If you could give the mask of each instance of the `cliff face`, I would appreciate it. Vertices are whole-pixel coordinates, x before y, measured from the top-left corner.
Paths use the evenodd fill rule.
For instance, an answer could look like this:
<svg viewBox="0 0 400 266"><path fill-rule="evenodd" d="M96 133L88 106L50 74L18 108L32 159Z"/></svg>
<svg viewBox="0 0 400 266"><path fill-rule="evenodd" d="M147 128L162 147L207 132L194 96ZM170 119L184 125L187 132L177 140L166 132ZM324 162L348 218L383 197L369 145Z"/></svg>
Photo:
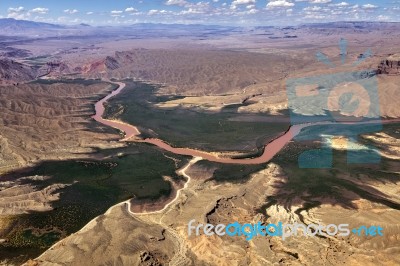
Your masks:
<svg viewBox="0 0 400 266"><path fill-rule="evenodd" d="M33 80L36 76L36 72L30 67L12 60L6 59L0 59L0 84L10 84L18 82L23 82Z"/></svg>
<svg viewBox="0 0 400 266"><path fill-rule="evenodd" d="M400 55L393 55L382 61L378 67L377 73L379 74L396 75L400 75Z"/></svg>
<svg viewBox="0 0 400 266"><path fill-rule="evenodd" d="M86 74L95 73L103 73L109 70L114 70L120 67L118 61L114 58L108 55L105 59L93 62L87 65L83 66L83 68L78 68L74 69L77 71L81 71Z"/></svg>
<svg viewBox="0 0 400 266"><path fill-rule="evenodd" d="M39 76L51 75L52 76L60 76L64 74L71 74L72 72L67 64L63 62L47 62L43 67L39 69Z"/></svg>

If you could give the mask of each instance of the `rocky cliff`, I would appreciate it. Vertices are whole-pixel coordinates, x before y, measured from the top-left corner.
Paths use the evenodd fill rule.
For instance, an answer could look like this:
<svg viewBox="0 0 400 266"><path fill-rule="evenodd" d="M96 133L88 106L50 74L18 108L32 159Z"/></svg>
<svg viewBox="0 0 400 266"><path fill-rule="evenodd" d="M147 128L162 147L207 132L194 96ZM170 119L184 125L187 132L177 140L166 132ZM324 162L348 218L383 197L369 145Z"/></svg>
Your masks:
<svg viewBox="0 0 400 266"><path fill-rule="evenodd" d="M74 70L83 72L84 74L103 73L109 70L114 70L120 67L118 61L114 58L108 55L105 59L93 62L84 66L83 68L77 68Z"/></svg>
<svg viewBox="0 0 400 266"><path fill-rule="evenodd" d="M20 82L28 81L32 80L36 78L36 71L30 67L26 65L17 62L13 60L6 59L4 58L5 59L0 59L0 84L10 84Z"/></svg>
<svg viewBox="0 0 400 266"><path fill-rule="evenodd" d="M395 54L397 55L392 55L386 59L381 61L380 65L378 67L377 73L379 74L396 75L400 75L400 54Z"/></svg>

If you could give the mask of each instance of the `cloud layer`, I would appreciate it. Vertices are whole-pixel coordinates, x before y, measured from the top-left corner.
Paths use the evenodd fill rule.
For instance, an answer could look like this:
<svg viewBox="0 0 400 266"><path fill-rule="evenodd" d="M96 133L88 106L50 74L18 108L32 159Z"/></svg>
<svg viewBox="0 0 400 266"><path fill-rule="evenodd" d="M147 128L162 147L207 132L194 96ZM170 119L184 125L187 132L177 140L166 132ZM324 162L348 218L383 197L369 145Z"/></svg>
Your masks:
<svg viewBox="0 0 400 266"><path fill-rule="evenodd" d="M206 1L184 0L161 0L152 2L143 0L125 1L130 4L125 6L118 5L118 8L101 9L101 3L96 9L88 10L78 5L72 6L64 6L58 10L53 5L51 9L45 6L46 1L37 0L44 3L40 6L6 6L0 3L0 16L3 17L59 23L73 23L112 24L125 24L141 22L223 24L236 25L290 25L311 22L317 22L351 20L369 20L400 21L400 1L394 1L385 4L377 1L329 0L210 0Z"/></svg>

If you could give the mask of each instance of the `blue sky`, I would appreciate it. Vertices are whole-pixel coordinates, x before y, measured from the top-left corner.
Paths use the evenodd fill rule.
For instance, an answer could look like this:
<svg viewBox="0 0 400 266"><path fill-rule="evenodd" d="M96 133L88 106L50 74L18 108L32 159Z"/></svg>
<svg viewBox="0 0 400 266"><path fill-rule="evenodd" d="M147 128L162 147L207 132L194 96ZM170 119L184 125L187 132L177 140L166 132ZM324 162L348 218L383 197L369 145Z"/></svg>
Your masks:
<svg viewBox="0 0 400 266"><path fill-rule="evenodd" d="M48 0L0 0L0 17L22 19L63 24L71 24L88 23L94 25L119 25L144 22L167 23L183 23L188 24L195 23L249 26L258 25L294 25L302 23L346 20L387 21L400 21L400 0L364 0L360 1L346 0L205 0L201 1L191 0L70 0L59 1Z"/></svg>

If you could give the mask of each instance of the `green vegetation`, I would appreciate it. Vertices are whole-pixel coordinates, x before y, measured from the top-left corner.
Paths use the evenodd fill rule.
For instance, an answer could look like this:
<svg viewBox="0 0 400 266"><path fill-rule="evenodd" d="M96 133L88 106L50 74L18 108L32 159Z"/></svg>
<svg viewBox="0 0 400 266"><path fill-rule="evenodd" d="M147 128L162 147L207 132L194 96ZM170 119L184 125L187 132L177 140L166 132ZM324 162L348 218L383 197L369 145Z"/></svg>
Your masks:
<svg viewBox="0 0 400 266"><path fill-rule="evenodd" d="M38 56L26 58L26 60L42 60L46 59L51 55L41 55L39 56Z"/></svg>
<svg viewBox="0 0 400 266"><path fill-rule="evenodd" d="M101 83L104 82L99 79L90 79L76 78L74 79L54 79L56 80L50 79L38 79L31 82L33 84L37 84L50 85L59 83L70 84L74 84L88 86ZM113 85L113 87L116 87L116 85Z"/></svg>
<svg viewBox="0 0 400 266"><path fill-rule="evenodd" d="M25 62L34 67L36 67L38 68L44 65L48 62L48 60L50 57L50 55L42 55L40 56L33 57L27 58L26 57Z"/></svg>
<svg viewBox="0 0 400 266"><path fill-rule="evenodd" d="M157 87L150 85L137 82L127 81L123 81L127 83L127 87L118 95L110 99L106 107L105 117L110 118L118 118L131 124L138 126L144 137L157 137L169 143L174 146L195 148L210 151L225 151L230 150L239 151L254 152L262 148L264 144L275 137L280 133L286 131L289 125L285 123L278 122L274 123L250 122L229 121L229 119L237 115L237 108L226 108L221 112L213 113L191 109L175 108L157 108L155 104L178 98L183 96L156 96ZM241 116L246 115L241 113Z"/></svg>
<svg viewBox="0 0 400 266"><path fill-rule="evenodd" d="M204 167L210 169L216 169L213 173L212 179L218 182L228 182L235 183L246 182L250 178L252 174L262 170L266 168L266 164L252 165L227 164L213 162L202 160L197 163L198 166Z"/></svg>
<svg viewBox="0 0 400 266"><path fill-rule="evenodd" d="M299 216L301 211L310 209L326 203L338 204L346 208L356 208L351 201L362 198L374 202L380 203L395 209L400 209L400 205L391 201L390 197L368 185L364 180L375 180L381 182L396 182L400 181L400 176L397 171L398 165L397 161L382 157L380 164L347 164L347 151L333 150L333 167L324 169L309 169L299 168L298 158L301 153L307 150L320 148L319 144L311 141L301 142L296 141L289 144L271 161L281 166L287 179L276 186L278 190L275 195L268 197L266 205L262 207L259 211L265 214L265 207L271 206L271 202L277 203L286 207L290 206L292 202L298 204L298 199L303 200L303 207L296 211ZM390 135L399 134L399 126L394 124L384 126L382 131ZM343 196L344 191L351 191L347 195ZM311 130L307 128L302 134L309 132ZM368 142L360 138L361 143ZM383 149L386 147L382 146L379 148Z"/></svg>
<svg viewBox="0 0 400 266"><path fill-rule="evenodd" d="M102 151L102 155L112 157L106 160L98 161L91 160L73 161L47 161L21 174L9 174L14 177L39 175L52 177L43 181L34 181L30 180L22 181L42 189L53 184L68 184L70 185L59 190L60 199L52 204L53 210L44 212L33 212L15 217L16 223L6 237L7 242L1 244L1 248L11 252L0 255L0 260L9 257L19 249L27 254L38 255L43 249L47 248L60 239L80 229L92 219L103 213L110 207L121 201L134 197L138 199L156 199L163 195L169 195L171 187L169 182L164 181L163 176L170 176L175 179L183 178L175 173L177 169L183 166L189 160L184 157L162 152L158 149L149 145L141 144L119 149ZM170 158L175 158L176 162Z"/></svg>

